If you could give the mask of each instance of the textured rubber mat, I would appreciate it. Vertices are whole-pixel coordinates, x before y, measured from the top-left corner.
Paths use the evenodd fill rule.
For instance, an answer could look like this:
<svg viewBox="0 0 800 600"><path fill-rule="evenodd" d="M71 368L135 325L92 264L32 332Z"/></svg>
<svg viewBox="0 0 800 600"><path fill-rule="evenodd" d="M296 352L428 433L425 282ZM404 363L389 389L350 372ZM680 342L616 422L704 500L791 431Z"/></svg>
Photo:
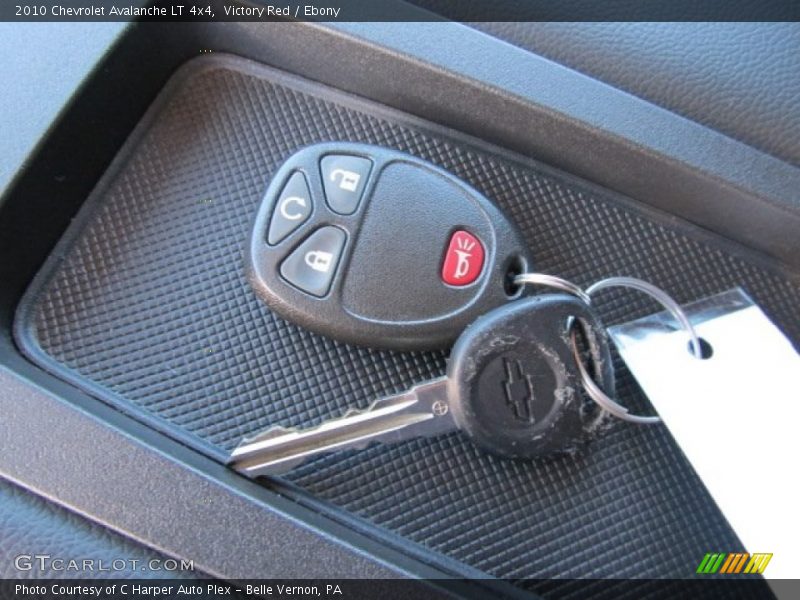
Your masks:
<svg viewBox="0 0 800 600"><path fill-rule="evenodd" d="M683 302L740 285L796 340L800 338L800 288L721 241L669 219L644 212L627 201L436 126L239 59L211 58L195 60L174 78L86 206L32 288L18 316L17 337L28 356L107 401L219 458L242 438L274 423L306 425L444 373L444 353L391 353L347 346L306 332L272 315L256 298L244 280L242 251L257 206L273 170L298 147L320 141L349 140L398 148L446 168L490 197L519 224L542 271L563 276L583 285L612 274L639 276L663 287ZM691 575L706 551L740 549L740 544L664 428L619 424L581 456L528 463L504 461L481 453L457 434L321 458L291 473L289 478L308 492L423 545L498 576L515 579L554 577L682 577ZM611 321L643 314L655 308L634 293L599 295L601 312ZM628 403L642 402L629 376L621 374L618 393Z"/></svg>

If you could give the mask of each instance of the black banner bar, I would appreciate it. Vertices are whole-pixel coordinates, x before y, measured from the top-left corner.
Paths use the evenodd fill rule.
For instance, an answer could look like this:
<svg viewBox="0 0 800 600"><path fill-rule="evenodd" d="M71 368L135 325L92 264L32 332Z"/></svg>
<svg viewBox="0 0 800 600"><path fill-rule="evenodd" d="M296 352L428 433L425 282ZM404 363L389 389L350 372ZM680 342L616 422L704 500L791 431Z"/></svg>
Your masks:
<svg viewBox="0 0 800 600"><path fill-rule="evenodd" d="M254 580L228 582L206 579L34 579L0 580L0 599L9 600L187 600L265 598L348 600L398 600L411 598L415 600L447 598L520 598L519 594L508 594L487 584L498 580L415 580L411 579L377 580ZM775 599L774 595L766 581L759 577L739 576L716 577L710 576L691 579L618 579L608 580L586 579L523 580L514 582L522 595L528 590L530 597L551 600L586 598L599 599L635 598L655 600L681 598L703 599L710 598ZM800 597L800 580L775 582L782 597Z"/></svg>
<svg viewBox="0 0 800 600"><path fill-rule="evenodd" d="M795 0L474 0L164 0L4 0L0 5L0 21L14 22L125 21L132 20L174 22L206 21L210 22L293 20L327 22L399 21L435 21L446 19L463 22L520 21L800 21L800 3Z"/></svg>

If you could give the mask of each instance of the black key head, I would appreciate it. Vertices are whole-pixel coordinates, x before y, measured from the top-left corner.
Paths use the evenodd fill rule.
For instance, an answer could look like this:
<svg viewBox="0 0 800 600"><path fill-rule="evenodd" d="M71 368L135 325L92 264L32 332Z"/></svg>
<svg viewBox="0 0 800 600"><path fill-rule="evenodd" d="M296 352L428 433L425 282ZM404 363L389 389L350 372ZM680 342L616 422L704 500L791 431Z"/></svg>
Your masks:
<svg viewBox="0 0 800 600"><path fill-rule="evenodd" d="M478 319L463 332L452 350L448 366L448 396L456 423L476 444L492 453L513 458L527 458L575 450L607 423L606 414L585 395L573 352L567 324L571 316L577 320L575 326L582 328L590 369L600 387L611 395L614 390L613 366L605 331L594 312L582 301L569 295L548 294L521 299L491 311Z"/></svg>

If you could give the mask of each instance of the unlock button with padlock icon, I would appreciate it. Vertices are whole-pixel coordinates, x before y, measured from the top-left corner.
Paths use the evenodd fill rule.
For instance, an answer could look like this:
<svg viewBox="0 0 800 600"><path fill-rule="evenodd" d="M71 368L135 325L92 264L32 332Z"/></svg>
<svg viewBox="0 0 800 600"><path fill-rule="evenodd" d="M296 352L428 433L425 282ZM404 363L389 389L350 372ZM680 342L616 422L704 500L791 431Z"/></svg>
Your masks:
<svg viewBox="0 0 800 600"><path fill-rule="evenodd" d="M372 166L372 161L363 157L348 155L325 155L320 162L321 173L327 204L334 212L344 215L353 214L357 209L365 188Z"/></svg>

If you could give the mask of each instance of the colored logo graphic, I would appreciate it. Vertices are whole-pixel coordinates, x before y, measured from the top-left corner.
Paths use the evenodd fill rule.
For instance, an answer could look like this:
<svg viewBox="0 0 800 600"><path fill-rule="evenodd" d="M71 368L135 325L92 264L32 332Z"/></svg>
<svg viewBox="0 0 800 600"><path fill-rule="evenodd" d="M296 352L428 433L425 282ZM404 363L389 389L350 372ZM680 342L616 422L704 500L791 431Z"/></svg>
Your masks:
<svg viewBox="0 0 800 600"><path fill-rule="evenodd" d="M760 574L764 572L773 555L772 553L757 553L753 554L745 553L707 553L702 560L697 568L696 573L701 574Z"/></svg>

